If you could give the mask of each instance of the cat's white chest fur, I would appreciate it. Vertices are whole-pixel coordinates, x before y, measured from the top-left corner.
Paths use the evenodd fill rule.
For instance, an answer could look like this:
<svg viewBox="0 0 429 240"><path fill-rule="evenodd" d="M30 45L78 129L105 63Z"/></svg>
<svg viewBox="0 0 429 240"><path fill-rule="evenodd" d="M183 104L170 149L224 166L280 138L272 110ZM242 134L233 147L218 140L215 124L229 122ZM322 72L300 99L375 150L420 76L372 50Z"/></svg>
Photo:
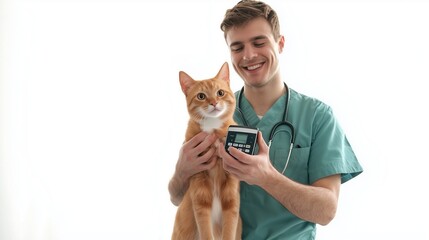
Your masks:
<svg viewBox="0 0 429 240"><path fill-rule="evenodd" d="M213 199L212 206L211 218L213 226L214 227L219 224L221 224L222 216L222 208L219 196L215 195Z"/></svg>
<svg viewBox="0 0 429 240"><path fill-rule="evenodd" d="M210 133L214 131L212 130L218 129L222 127L223 122L222 120L218 118L214 118L206 117L207 118L203 118L199 123L202 131Z"/></svg>

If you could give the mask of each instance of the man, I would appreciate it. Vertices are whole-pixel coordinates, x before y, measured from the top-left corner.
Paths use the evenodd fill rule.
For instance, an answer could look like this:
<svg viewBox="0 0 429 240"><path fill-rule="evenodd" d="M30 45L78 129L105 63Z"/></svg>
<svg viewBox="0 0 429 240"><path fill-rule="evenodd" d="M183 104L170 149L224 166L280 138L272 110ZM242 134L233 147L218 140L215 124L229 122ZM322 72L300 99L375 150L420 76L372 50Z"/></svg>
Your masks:
<svg viewBox="0 0 429 240"><path fill-rule="evenodd" d="M237 177L241 181L240 190L241 201L240 212L243 223L242 239L314 239L316 234L316 224L326 225L334 218L337 207L340 185L361 173L362 169L330 107L318 100L301 94L287 87L281 78L278 59L283 50L285 42L284 36L280 35L280 29L277 15L269 5L259 1L247 0L240 2L227 12L221 26L231 54L232 65L244 82L243 90L237 93L237 106L235 121L241 124L258 128L258 151L256 155L248 155L232 147L227 151L220 145L217 152L211 150L203 155L198 154L217 141L214 136L201 133L182 146L174 175L169 184L171 199L174 204L179 204L188 186L189 177L198 172L211 168L214 164L212 156L217 153L223 160L225 170ZM270 134L275 124L284 121L290 122L290 126L283 124ZM295 140L290 156L289 151L291 139ZM270 147L265 143L272 139Z"/></svg>

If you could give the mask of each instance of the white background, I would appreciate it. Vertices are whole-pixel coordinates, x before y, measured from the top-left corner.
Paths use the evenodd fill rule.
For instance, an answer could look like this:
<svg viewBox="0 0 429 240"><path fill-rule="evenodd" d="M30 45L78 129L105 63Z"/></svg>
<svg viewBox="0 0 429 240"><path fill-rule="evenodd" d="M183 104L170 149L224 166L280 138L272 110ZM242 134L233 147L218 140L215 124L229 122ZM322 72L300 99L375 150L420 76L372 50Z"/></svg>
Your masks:
<svg viewBox="0 0 429 240"><path fill-rule="evenodd" d="M46 1L5 0L0 3L1 45L0 90L0 240L170 239L176 208L170 203L167 186L174 169L187 121L185 101L178 82L178 72L182 69L196 79L212 78L229 56L219 25L226 9L232 7L236 1L168 1L72 0ZM283 78L294 89L311 96L316 97L332 106L365 170L363 174L342 186L337 216L330 225L318 228L318 239L429 239L427 171L428 106L427 85L429 78L429 2L400 0L394 1L268 1L276 9L280 17L282 32L286 38L286 48L280 59ZM242 80L232 72L232 89L239 90Z"/></svg>

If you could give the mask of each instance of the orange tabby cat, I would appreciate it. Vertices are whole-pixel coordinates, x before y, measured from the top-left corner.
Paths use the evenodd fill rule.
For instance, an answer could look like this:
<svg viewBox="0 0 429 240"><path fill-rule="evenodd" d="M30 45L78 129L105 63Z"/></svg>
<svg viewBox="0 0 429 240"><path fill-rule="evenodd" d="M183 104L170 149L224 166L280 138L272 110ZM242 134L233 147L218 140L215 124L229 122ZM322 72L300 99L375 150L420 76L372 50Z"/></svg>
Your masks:
<svg viewBox="0 0 429 240"><path fill-rule="evenodd" d="M232 240L241 239L241 220L239 214L239 181L224 170L222 165L222 161L219 157L216 164L212 169L201 172L191 177L189 187L177 211L172 238L174 240L211 240L215 239ZM213 132L221 139L226 136L228 126L234 124L233 115L235 108L235 98L229 86L229 71L228 64L224 63L217 75L211 79L196 81L182 71L179 74L180 85L186 97L188 110L190 117L186 134L185 141L189 140L198 133L202 131Z"/></svg>

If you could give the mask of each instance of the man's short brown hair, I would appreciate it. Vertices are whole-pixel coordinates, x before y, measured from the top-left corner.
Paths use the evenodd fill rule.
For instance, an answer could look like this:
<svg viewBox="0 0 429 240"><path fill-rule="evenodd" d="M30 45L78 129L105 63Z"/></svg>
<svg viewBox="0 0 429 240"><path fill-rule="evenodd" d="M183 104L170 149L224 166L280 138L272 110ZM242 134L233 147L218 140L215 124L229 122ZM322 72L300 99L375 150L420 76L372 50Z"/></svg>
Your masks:
<svg viewBox="0 0 429 240"><path fill-rule="evenodd" d="M227 32L233 27L242 26L246 24L250 21L259 17L262 17L267 20L271 27L274 38L277 39L280 37L280 27L277 14L269 5L261 1L253 0L242 0L236 4L233 8L229 9L226 11L224 19L221 24L220 27L223 32L225 37Z"/></svg>

